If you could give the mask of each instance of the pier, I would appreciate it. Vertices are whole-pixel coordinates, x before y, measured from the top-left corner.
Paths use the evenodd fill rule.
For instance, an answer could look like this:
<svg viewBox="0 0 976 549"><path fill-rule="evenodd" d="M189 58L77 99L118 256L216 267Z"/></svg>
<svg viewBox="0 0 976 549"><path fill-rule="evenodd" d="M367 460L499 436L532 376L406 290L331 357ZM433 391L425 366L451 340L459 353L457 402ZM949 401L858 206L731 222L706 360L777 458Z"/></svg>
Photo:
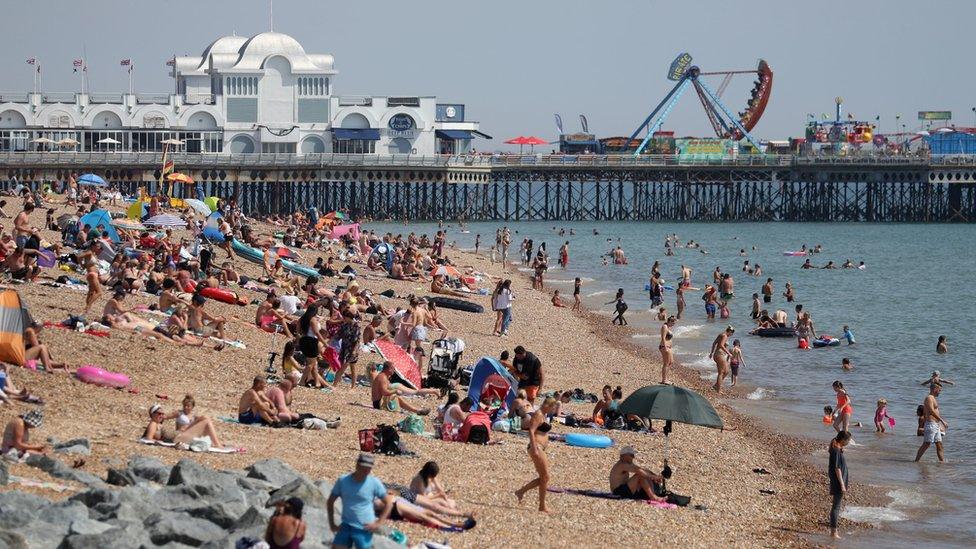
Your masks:
<svg viewBox="0 0 976 549"><path fill-rule="evenodd" d="M312 205L322 210L345 209L358 216L418 220L463 219L469 221L575 221L729 221L976 222L976 156L808 157L784 155L760 155L715 159L699 159L670 155L474 155L440 156L329 154L182 154L169 154L178 170L194 178L208 195L235 196L246 211L257 214L284 213ZM155 193L163 160L162 153L78 152L0 152L0 178L8 187L15 181L34 185L64 181L70 172L95 172L131 195L141 187ZM176 188L178 196L192 196L193 187Z"/></svg>

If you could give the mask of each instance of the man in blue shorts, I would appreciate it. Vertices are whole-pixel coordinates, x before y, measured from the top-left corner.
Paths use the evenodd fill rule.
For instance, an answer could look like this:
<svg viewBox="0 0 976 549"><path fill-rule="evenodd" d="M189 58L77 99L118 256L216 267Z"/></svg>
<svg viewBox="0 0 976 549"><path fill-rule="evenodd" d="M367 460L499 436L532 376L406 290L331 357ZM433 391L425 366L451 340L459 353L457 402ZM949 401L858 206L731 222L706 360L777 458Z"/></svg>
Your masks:
<svg viewBox="0 0 976 549"><path fill-rule="evenodd" d="M373 535L390 514L394 500L386 497L386 489L380 480L370 474L374 464L374 458L371 454L361 453L358 458L355 471L338 479L333 488L327 501L327 512L330 529L336 533L332 545L332 549L367 549L373 547ZM341 526L336 526L334 519L334 506L337 499L342 499ZM384 507L378 519L373 505L376 499L384 500Z"/></svg>

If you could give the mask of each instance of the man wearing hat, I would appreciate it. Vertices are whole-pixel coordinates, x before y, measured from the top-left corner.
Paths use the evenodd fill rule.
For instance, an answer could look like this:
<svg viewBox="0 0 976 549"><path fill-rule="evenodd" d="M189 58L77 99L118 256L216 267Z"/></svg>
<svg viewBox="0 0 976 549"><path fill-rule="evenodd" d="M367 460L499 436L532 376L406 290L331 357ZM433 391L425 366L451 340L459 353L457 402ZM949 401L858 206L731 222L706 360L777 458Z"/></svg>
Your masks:
<svg viewBox="0 0 976 549"><path fill-rule="evenodd" d="M373 546L373 535L388 517L392 509L394 499L386 497L386 488L380 480L370 474L374 464L374 458L371 454L361 453L358 458L354 472L340 477L334 485L327 501L327 512L330 529L336 533L332 545L333 549L367 549ZM337 526L334 519L334 506L337 499L342 499L341 525ZM383 509L378 519L374 507L375 499L383 500Z"/></svg>
<svg viewBox="0 0 976 549"><path fill-rule="evenodd" d="M39 409L34 409L10 420L4 429L0 453L5 456L9 454L14 458L26 457L30 453L45 453L45 444L30 444L30 430L38 428L43 424L43 411Z"/></svg>
<svg viewBox="0 0 976 549"><path fill-rule="evenodd" d="M613 494L626 499L665 501L665 499L656 495L653 484L663 482L663 477L635 464L636 450L631 446L624 446L619 453L619 459L610 470L610 487Z"/></svg>

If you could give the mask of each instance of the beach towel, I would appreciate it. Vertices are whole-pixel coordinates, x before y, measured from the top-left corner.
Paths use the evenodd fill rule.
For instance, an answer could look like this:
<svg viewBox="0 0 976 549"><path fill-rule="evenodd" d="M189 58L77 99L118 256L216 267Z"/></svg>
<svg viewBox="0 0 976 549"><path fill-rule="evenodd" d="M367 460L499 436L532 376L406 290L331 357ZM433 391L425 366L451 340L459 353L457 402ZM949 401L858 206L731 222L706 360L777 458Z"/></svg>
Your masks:
<svg viewBox="0 0 976 549"><path fill-rule="evenodd" d="M189 445L177 443L172 443L142 438L137 441L141 444L168 447L184 450L191 450L191 446ZM215 448L211 447L205 450L210 453L226 454L243 453L247 452L246 448L241 447L235 448L228 447L222 448Z"/></svg>
<svg viewBox="0 0 976 549"><path fill-rule="evenodd" d="M594 498L620 500L625 499L629 500L631 498L623 498L612 493L598 490L563 488L548 487L548 491L554 493L568 494ZM679 506L672 503L650 500L631 500L632 501L638 501L657 508L664 509L674 509Z"/></svg>

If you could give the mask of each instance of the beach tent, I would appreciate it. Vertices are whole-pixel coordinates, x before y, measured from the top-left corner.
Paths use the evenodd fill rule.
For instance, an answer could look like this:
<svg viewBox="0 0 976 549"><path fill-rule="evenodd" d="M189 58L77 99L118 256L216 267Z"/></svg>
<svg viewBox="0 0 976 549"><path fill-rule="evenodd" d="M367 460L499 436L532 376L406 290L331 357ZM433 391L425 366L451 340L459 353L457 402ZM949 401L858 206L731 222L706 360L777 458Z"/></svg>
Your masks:
<svg viewBox="0 0 976 549"><path fill-rule="evenodd" d="M334 226L330 234L330 239L335 240L339 239L348 234L354 239L358 240L360 233L360 223L354 223L352 224Z"/></svg>
<svg viewBox="0 0 976 549"><path fill-rule="evenodd" d="M19 294L14 290L8 289L0 292L0 361L22 366L25 364L25 348L23 334L30 314L23 307Z"/></svg>
<svg viewBox="0 0 976 549"><path fill-rule="evenodd" d="M510 408L516 396L517 388L517 382L514 378L496 359L489 357L482 357L475 366L471 376L468 396L478 405L482 396L486 392L492 392Z"/></svg>
<svg viewBox="0 0 976 549"><path fill-rule="evenodd" d="M138 220L142 220L148 213L148 207L144 201L140 200L136 200L133 204L128 207L126 214L129 219Z"/></svg>
<svg viewBox="0 0 976 549"><path fill-rule="evenodd" d="M394 254L395 249L393 245L386 243L380 243L374 247L370 255L378 255L380 260L384 265L387 271L391 271L393 266Z"/></svg>
<svg viewBox="0 0 976 549"><path fill-rule="evenodd" d="M80 226L90 225L94 229L100 224L104 226L105 231L114 243L118 243L121 239L112 224L112 220L109 212L103 209L99 209L89 213L82 217L79 221Z"/></svg>
<svg viewBox="0 0 976 549"><path fill-rule="evenodd" d="M208 216L204 225L203 232L204 237L215 242L223 242L224 238L219 229L222 216L220 212L215 211Z"/></svg>

